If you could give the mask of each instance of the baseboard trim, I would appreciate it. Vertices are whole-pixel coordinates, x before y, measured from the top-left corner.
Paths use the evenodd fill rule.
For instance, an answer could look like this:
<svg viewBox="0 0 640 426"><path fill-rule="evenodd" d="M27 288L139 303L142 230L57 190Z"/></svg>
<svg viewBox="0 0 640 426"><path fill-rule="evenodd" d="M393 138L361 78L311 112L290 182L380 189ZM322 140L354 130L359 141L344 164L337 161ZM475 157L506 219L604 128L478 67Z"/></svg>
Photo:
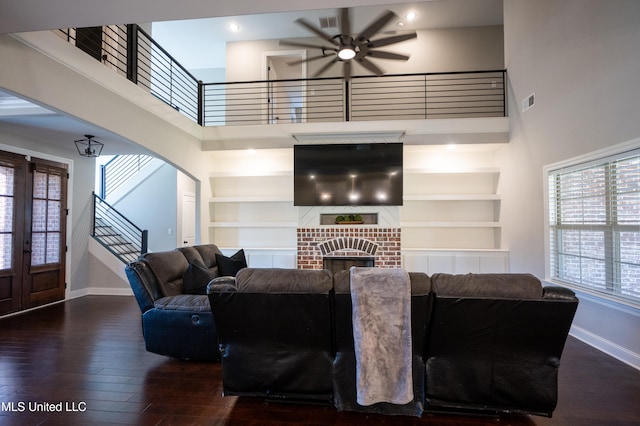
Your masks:
<svg viewBox="0 0 640 426"><path fill-rule="evenodd" d="M68 299L73 299L90 295L113 296L133 296L133 291L129 288L101 288L91 287L93 288L88 288L74 291L70 292Z"/></svg>
<svg viewBox="0 0 640 426"><path fill-rule="evenodd" d="M573 325L570 330L570 335L587 344L626 364L640 371L640 354L631 351L597 335L586 330L586 329Z"/></svg>

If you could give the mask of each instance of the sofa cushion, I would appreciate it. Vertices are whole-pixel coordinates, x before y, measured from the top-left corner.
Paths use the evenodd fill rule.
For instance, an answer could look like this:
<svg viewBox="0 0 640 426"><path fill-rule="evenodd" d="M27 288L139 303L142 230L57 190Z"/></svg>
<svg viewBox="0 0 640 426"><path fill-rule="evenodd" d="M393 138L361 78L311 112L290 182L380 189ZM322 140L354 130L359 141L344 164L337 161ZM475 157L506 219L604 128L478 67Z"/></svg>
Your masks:
<svg viewBox="0 0 640 426"><path fill-rule="evenodd" d="M427 274L420 272L409 272L409 276L411 281L411 292L412 296L423 295L428 295L431 290L431 280ZM334 273L334 288L336 294L350 294L350 270L343 270Z"/></svg>
<svg viewBox="0 0 640 426"><path fill-rule="evenodd" d="M209 282L217 277L217 273L207 268L202 264L196 262L194 263L190 263L184 274L183 278L184 294L199 294L203 295L206 294L206 289Z"/></svg>
<svg viewBox="0 0 640 426"><path fill-rule="evenodd" d="M434 274L431 278L433 292L438 296L455 297L494 298L519 299L540 299L543 295L543 288L541 283L537 278L530 274L518 274L514 273L500 274L460 274L456 275L446 274Z"/></svg>
<svg viewBox="0 0 640 426"><path fill-rule="evenodd" d="M329 292L333 287L333 277L330 271L326 270L308 270L292 269L270 268L244 268L237 273L236 278L236 286L238 292L252 293L319 293L324 294Z"/></svg>
<svg viewBox="0 0 640 426"><path fill-rule="evenodd" d="M215 244L204 244L202 245L197 245L192 247L200 254L204 264L207 268L212 269L217 268L216 254L223 254Z"/></svg>
<svg viewBox="0 0 640 426"><path fill-rule="evenodd" d="M183 276L189 264L184 255L179 251L173 250L173 251L149 253L144 254L141 258L147 262L157 277L160 288L162 292L163 296L171 296L183 293Z"/></svg>
<svg viewBox="0 0 640 426"><path fill-rule="evenodd" d="M230 257L225 256L222 254L215 253L215 257L218 268L218 271L221 276L230 276L235 277L239 270L247 267L247 264L243 248L238 251Z"/></svg>
<svg viewBox="0 0 640 426"><path fill-rule="evenodd" d="M210 312L210 304L207 296L182 294L180 295L161 298L155 301L154 308L162 310L189 311L192 312Z"/></svg>
<svg viewBox="0 0 640 426"><path fill-rule="evenodd" d="M176 249L176 250L181 252L185 257L190 264L193 263L200 264L206 266L204 261L198 250L191 246L187 246L185 247L180 247Z"/></svg>

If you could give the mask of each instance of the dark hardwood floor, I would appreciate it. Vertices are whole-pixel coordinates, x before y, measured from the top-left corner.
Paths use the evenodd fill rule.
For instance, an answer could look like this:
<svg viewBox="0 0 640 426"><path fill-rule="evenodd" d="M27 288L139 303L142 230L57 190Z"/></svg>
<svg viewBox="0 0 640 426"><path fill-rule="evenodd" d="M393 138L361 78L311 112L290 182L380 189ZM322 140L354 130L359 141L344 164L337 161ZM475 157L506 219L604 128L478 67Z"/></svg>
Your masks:
<svg viewBox="0 0 640 426"><path fill-rule="evenodd" d="M568 340L560 369L558 406L552 418L529 416L482 417L426 414L421 418L369 415L336 411L333 407L271 403L249 398L221 397L221 365L174 360L146 352L142 340L139 311L133 297L89 296L0 320L0 425L97 425L114 424L137 425L455 425L608 425L640 425L640 372L572 338Z"/></svg>

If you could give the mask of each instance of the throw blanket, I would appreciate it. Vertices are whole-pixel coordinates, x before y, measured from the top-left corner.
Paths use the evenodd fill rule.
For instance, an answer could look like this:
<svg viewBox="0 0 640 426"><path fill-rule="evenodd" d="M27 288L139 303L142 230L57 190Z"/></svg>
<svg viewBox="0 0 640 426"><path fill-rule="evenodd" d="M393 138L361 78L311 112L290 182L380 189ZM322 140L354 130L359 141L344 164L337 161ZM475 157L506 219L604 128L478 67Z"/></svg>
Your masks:
<svg viewBox="0 0 640 426"><path fill-rule="evenodd" d="M397 404L409 404L413 399L411 332L411 287L408 272L399 269L351 267L351 283L352 313L356 366L357 403L364 406L382 402Z"/></svg>

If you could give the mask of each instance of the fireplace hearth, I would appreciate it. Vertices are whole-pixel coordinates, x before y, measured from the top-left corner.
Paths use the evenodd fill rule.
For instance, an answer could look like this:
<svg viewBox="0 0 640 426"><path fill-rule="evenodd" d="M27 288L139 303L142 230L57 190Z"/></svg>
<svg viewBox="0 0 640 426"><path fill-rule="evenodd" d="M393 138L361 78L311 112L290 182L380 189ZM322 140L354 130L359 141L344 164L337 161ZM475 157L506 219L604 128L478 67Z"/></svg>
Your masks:
<svg viewBox="0 0 640 426"><path fill-rule="evenodd" d="M298 269L321 269L325 267L324 259L342 257L354 258L353 262L362 260L366 258L373 258L374 267L389 268L401 268L401 228L371 227L366 226L356 227L346 227L342 226L324 227L298 228L297 233ZM360 265L348 265L352 266L362 266Z"/></svg>
<svg viewBox="0 0 640 426"><path fill-rule="evenodd" d="M323 268L329 270L334 273L344 270L349 270L352 266L361 267L375 267L375 257L369 256L325 256L323 259Z"/></svg>

